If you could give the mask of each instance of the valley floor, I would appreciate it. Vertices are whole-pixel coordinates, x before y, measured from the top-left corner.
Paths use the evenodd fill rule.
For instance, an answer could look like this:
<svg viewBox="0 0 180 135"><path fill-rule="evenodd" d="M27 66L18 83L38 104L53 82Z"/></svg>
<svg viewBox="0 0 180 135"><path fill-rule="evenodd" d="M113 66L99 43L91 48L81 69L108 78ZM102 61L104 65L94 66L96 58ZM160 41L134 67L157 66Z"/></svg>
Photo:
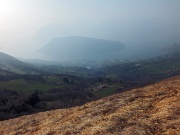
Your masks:
<svg viewBox="0 0 180 135"><path fill-rule="evenodd" d="M44 112L32 115L24 116L14 119L2 121L0 123L0 135L48 135L59 134L65 135L74 134L91 135L100 134L107 135L109 134L122 135L179 135L180 133L180 75L149 86L121 93L88 103L82 106L72 108L68 109L62 109Z"/></svg>

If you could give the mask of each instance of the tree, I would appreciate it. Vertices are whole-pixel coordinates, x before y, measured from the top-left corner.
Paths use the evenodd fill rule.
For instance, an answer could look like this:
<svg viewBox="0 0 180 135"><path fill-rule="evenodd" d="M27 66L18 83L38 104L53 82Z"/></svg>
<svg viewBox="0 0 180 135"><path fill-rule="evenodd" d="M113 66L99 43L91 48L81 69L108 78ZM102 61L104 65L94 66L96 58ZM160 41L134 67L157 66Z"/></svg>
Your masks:
<svg viewBox="0 0 180 135"><path fill-rule="evenodd" d="M64 77L63 80L64 83L68 83L69 85L69 79L66 77Z"/></svg>
<svg viewBox="0 0 180 135"><path fill-rule="evenodd" d="M30 105L33 106L38 102L40 101L37 90L36 92L32 93L27 99L25 102L25 103Z"/></svg>

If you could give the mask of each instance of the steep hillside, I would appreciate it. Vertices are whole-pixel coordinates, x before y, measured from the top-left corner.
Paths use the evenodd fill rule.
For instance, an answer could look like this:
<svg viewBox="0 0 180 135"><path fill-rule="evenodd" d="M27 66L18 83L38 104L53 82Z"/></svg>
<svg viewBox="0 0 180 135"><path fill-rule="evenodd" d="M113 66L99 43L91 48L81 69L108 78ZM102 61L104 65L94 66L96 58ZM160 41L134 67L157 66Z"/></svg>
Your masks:
<svg viewBox="0 0 180 135"><path fill-rule="evenodd" d="M2 74L9 73L9 72L14 73L20 74L35 73L37 72L35 68L33 68L33 66L29 64L27 64L7 54L2 52L0 52L0 69L2 72Z"/></svg>
<svg viewBox="0 0 180 135"><path fill-rule="evenodd" d="M108 77L109 75L112 79L117 80L130 81L148 83L153 83L158 81L161 80L175 76L180 74L180 55L179 55L176 53L171 53L171 55L169 54L167 54L160 56L148 59L132 61L124 62L121 63L115 62L103 67L99 68L98 70L105 73L104 74Z"/></svg>
<svg viewBox="0 0 180 135"><path fill-rule="evenodd" d="M85 135L94 134L102 134L135 135L179 135L180 133L180 76L179 76L162 81L162 82L142 88L135 89L127 92L121 93L96 101L85 104L85 105L69 109L63 109L45 112L4 121L0 121L0 134L5 135L22 135L40 135L45 134L49 135L58 134L81 134Z"/></svg>
<svg viewBox="0 0 180 135"><path fill-rule="evenodd" d="M124 49L124 45L118 41L115 41L100 39L85 37L72 36L70 37L58 37L53 39L47 44L42 48L38 51L48 56L52 59L58 61L63 61L82 60L97 60L116 59L121 55L121 50Z"/></svg>

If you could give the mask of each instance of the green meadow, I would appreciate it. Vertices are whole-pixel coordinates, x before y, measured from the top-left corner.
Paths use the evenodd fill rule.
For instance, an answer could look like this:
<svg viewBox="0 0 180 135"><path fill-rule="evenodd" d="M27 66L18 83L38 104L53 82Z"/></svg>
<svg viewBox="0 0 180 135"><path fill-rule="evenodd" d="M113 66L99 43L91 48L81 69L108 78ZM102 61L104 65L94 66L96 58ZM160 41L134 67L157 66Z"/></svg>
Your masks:
<svg viewBox="0 0 180 135"><path fill-rule="evenodd" d="M27 92L32 92L36 90L48 91L46 90L50 89L55 88L61 87L60 86L52 84L52 83L41 82L35 81L27 81L22 79L18 79L16 80L4 81L2 82L1 80L0 84L0 88L1 90L6 89L12 90L15 91L22 93Z"/></svg>

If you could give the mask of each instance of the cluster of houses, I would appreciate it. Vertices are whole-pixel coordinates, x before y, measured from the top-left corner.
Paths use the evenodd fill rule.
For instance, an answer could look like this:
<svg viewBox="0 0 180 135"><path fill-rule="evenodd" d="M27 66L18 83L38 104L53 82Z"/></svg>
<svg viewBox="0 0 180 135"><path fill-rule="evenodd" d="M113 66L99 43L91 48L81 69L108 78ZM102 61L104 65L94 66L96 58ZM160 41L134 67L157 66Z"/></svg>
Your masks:
<svg viewBox="0 0 180 135"><path fill-rule="evenodd" d="M106 84L99 84L99 85L92 88L91 89L91 90L96 91L100 91L104 89L110 87Z"/></svg>

